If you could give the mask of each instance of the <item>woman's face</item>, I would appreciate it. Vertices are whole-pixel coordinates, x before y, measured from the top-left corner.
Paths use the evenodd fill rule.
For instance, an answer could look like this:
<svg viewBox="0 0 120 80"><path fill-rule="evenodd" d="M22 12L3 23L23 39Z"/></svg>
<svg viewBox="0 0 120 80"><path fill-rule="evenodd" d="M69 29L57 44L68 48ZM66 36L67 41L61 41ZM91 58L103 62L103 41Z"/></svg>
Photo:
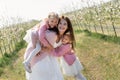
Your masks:
<svg viewBox="0 0 120 80"><path fill-rule="evenodd" d="M61 19L58 25L58 29L60 34L62 33L62 34L67 30L68 26L67 21L63 19Z"/></svg>

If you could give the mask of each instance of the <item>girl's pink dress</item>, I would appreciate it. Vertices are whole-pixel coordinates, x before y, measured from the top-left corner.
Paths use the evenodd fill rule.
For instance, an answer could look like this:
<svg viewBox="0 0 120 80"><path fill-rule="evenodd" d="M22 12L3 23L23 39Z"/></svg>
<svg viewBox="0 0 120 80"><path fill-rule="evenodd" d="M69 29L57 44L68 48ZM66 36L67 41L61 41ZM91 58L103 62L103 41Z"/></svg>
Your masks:
<svg viewBox="0 0 120 80"><path fill-rule="evenodd" d="M71 44L64 44L66 45L61 45L61 46L53 50L51 53L53 56L61 57L60 60L62 69L64 74L68 76L74 76L78 74L78 72L79 74L82 69L83 71L83 67L77 56L76 56L74 52L72 52Z"/></svg>

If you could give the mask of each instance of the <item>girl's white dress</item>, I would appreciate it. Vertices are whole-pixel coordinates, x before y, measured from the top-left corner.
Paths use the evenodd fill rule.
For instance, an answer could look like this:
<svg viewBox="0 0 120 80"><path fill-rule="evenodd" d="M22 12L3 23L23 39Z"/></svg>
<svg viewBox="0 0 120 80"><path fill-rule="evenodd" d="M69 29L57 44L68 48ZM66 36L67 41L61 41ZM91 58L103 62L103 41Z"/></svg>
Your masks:
<svg viewBox="0 0 120 80"><path fill-rule="evenodd" d="M70 65L65 61L63 57L60 58L60 61L63 73L64 74L68 76L74 76L78 74L78 72L79 74L82 69L83 71L83 67L77 56L76 55L76 59L72 65Z"/></svg>
<svg viewBox="0 0 120 80"><path fill-rule="evenodd" d="M41 58L42 54L38 57L36 57L37 62L31 67L32 71L32 73L30 73L26 72L26 79L29 80L64 80L63 76L60 69L60 66L56 57L53 56L46 52L42 53L46 56L45 57L41 59L38 58ZM47 40L53 41L51 43L52 45L57 47L58 44L61 44L59 43L55 43L55 39L54 39L56 36L55 32L49 31L48 32L47 30L46 35ZM29 43L30 42L30 38L28 37L32 34L31 33L30 31L27 31L27 33L25 37L24 36L24 40L28 42ZM25 53L24 58L27 56ZM52 35L52 39L51 37Z"/></svg>

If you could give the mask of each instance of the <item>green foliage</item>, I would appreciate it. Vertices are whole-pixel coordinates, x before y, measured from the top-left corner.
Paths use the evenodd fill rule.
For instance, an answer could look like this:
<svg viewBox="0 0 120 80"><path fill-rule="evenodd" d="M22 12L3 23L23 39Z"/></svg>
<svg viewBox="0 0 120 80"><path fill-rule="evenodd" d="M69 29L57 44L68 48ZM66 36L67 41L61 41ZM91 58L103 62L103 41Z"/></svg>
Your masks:
<svg viewBox="0 0 120 80"><path fill-rule="evenodd" d="M110 35L120 36L119 29L120 31L119 27L120 29L120 15L119 17L120 9L120 1L117 2L117 3L113 1L108 1L110 2L105 3L101 1L99 5L94 4L93 6L89 6L89 5L88 3L88 7L85 7L81 9L77 10L74 11L74 10L71 12L65 14L70 17L73 23L73 26L77 26L76 25L80 27L77 29L83 30L87 29L92 32L98 32L103 34ZM90 2L92 2L91 0ZM99 37L101 37L100 35ZM104 37L103 35L102 37ZM89 4L89 1L88 2Z"/></svg>
<svg viewBox="0 0 120 80"><path fill-rule="evenodd" d="M10 59L12 55L10 54L5 53L3 57L1 58L0 59L0 67L4 67L5 65L9 65L11 60Z"/></svg>
<svg viewBox="0 0 120 80"><path fill-rule="evenodd" d="M16 58L17 60L18 55L19 54L17 54L20 49L24 47L25 47L25 41L23 41L23 38L26 33L26 30L30 29L32 27L38 23L40 22L38 21L32 20L34 21L26 22L14 25L10 25L9 27L5 27L0 29L0 36L1 34L0 39L0 43L1 41L0 46L1 46L7 49L7 48L11 49L12 47L12 51L7 52L1 51L4 52L0 54L3 54L1 58L0 59L0 77L3 72L4 74L4 67L11 65L12 65L11 62L12 64L15 60ZM8 46L5 45L12 45L8 47Z"/></svg>
<svg viewBox="0 0 120 80"><path fill-rule="evenodd" d="M0 68L0 77L1 75L2 73L3 75L3 68Z"/></svg>
<svg viewBox="0 0 120 80"><path fill-rule="evenodd" d="M14 51L13 52L8 54L9 53L5 53L2 57L1 59L0 57L0 68L1 66L0 71L0 76L2 74L4 69L3 68L7 65L11 65L11 63L15 60L13 59L17 59L18 55L19 54L17 54L20 49L24 47L25 47L25 43L26 42L22 41L18 43L17 43L15 47L16 47Z"/></svg>
<svg viewBox="0 0 120 80"><path fill-rule="evenodd" d="M84 31L80 30L77 30L79 29L73 31L77 34L78 33L82 33Z"/></svg>
<svg viewBox="0 0 120 80"><path fill-rule="evenodd" d="M15 51L19 51L21 48L25 47L25 41L22 40L22 41L15 45Z"/></svg>
<svg viewBox="0 0 120 80"><path fill-rule="evenodd" d="M1 34L0 39L0 48L1 46L0 51L0 57L2 57L2 54L8 53L9 54L15 50L18 51L23 44L25 42L22 41L25 34L26 34L26 30L30 29L31 28L37 24L38 23L40 22L38 21L33 20L31 21L25 22L17 24L9 25L10 26L5 26L5 27L0 29L0 36Z"/></svg>

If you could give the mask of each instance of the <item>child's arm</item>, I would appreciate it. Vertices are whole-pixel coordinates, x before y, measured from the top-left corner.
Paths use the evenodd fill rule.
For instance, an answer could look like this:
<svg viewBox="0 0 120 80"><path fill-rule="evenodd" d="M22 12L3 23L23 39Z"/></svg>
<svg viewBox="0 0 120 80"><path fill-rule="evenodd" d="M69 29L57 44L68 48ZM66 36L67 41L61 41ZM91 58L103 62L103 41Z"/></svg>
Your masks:
<svg viewBox="0 0 120 80"><path fill-rule="evenodd" d="M71 45L69 44L65 44L67 45L62 45L59 47L54 49L51 53L52 55L58 57L62 56L71 51Z"/></svg>
<svg viewBox="0 0 120 80"><path fill-rule="evenodd" d="M57 39L58 38L56 33L52 31L48 30L45 32L45 37L49 43L53 48L56 48L55 44Z"/></svg>
<svg viewBox="0 0 120 80"><path fill-rule="evenodd" d="M45 31L47 30L47 26L48 25L45 24L41 25L41 26L38 31L39 38L41 45L42 43L44 47L52 48L52 47L45 37Z"/></svg>

